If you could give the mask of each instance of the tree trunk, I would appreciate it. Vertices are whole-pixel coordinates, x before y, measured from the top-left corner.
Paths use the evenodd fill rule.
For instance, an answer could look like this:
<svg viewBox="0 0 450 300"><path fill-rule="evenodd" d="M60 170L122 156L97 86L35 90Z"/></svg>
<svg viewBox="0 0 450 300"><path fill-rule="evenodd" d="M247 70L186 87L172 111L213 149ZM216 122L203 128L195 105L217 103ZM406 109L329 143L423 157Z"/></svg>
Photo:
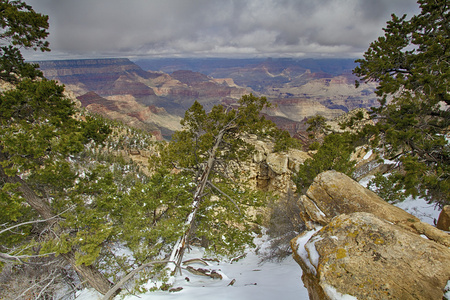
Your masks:
<svg viewBox="0 0 450 300"><path fill-rule="evenodd" d="M18 190L22 195L26 202L45 219L51 219L47 221L50 225L54 225L56 221L55 216L52 212L51 207L29 187L27 183L18 176L10 176L6 175L2 166L0 163L0 178L6 182L14 184L15 183L20 183ZM75 253L72 249L69 253L60 254L66 261L72 265L72 266L83 279L87 281L89 285L96 289L99 293L106 294L113 284L106 278L93 266L87 266L83 264L79 265L76 264ZM3 158L1 151L0 156Z"/></svg>
<svg viewBox="0 0 450 300"><path fill-rule="evenodd" d="M79 265L76 264L75 254L73 250L69 252L64 254L59 254L67 261L68 261L81 277L82 278L87 281L89 285L95 289L100 293L104 295L111 289L112 285L110 281L106 278L103 275L100 271L91 265L87 266L83 264Z"/></svg>
<svg viewBox="0 0 450 300"><path fill-rule="evenodd" d="M172 252L170 257L170 261L175 263L175 266L171 270L176 272L177 271L181 272L181 265L185 250L188 245L197 213L199 209L202 202L203 193L209 177L211 170L213 169L216 158L216 153L222 141L224 134L234 126L225 126L219 133L217 137L214 145L211 151L205 168L203 172L200 180L197 186L192 203L192 209L186 220L185 224L187 228L183 235L177 242Z"/></svg>

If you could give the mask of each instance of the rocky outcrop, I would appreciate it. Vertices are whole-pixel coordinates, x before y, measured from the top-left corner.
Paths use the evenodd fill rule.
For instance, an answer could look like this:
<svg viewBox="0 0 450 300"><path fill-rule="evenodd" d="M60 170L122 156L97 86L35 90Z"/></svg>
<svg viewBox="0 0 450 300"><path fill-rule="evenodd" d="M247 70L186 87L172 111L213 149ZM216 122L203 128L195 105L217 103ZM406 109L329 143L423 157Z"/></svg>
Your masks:
<svg viewBox="0 0 450 300"><path fill-rule="evenodd" d="M246 173L245 177L250 188L266 191L270 191L283 194L287 192L293 185L291 177L293 171L298 171L299 166L304 163L305 160L312 157L308 153L295 149L283 152L273 152L274 146L272 142L259 140L255 135L251 135L243 139L255 147L255 152L251 161L239 166L240 171Z"/></svg>
<svg viewBox="0 0 450 300"><path fill-rule="evenodd" d="M45 61L38 62L39 66L46 78L60 81L64 84L82 87L81 93L85 93L93 91L101 96L120 95L130 94L141 97L153 96L154 92L151 88L134 79L137 76L149 78L150 77L159 77L161 74L154 72L152 73L143 71L140 67L131 62L130 60L122 58L115 58L113 59L93 59L71 60Z"/></svg>
<svg viewBox="0 0 450 300"><path fill-rule="evenodd" d="M327 124L332 132L343 132L347 131L355 133L362 129L365 126L369 124L373 125L375 123L370 119L370 115L367 109L363 108L358 108L352 110L345 114L339 116L327 122Z"/></svg>
<svg viewBox="0 0 450 300"><path fill-rule="evenodd" d="M315 115L319 114L324 116L325 118L330 119L334 118L345 113L345 111L341 109L331 109L325 106L318 101L315 100L308 97L297 98L292 97L290 98L273 100L274 107L270 108L264 110L264 113L268 114L269 116L284 117L297 122L301 122L304 118L308 118Z"/></svg>
<svg viewBox="0 0 450 300"><path fill-rule="evenodd" d="M305 212L303 216L305 223L309 224L316 223L323 225L328 224L331 219L342 214L349 214L355 212L366 212L371 213L385 220L418 234L424 234L429 238L450 248L450 236L446 233L428 224L422 222L414 216L399 208L388 203L382 199L376 194L344 174L334 171L327 171L318 175L307 191L306 196L300 197L300 204L305 207ZM314 219L318 215L323 215L322 219Z"/></svg>
<svg viewBox="0 0 450 300"><path fill-rule="evenodd" d="M180 118L169 114L162 108L150 105L151 106L145 106L138 102L131 95L107 99L98 95L94 92L90 92L78 97L78 99L82 105L92 112L113 120L117 120L132 127L150 132L157 140L162 140L165 138L169 138L172 132L181 128L180 122Z"/></svg>
<svg viewBox="0 0 450 300"><path fill-rule="evenodd" d="M305 237L301 236L292 241L296 259L303 269L303 274L302 278L312 300L319 300L336 299L335 295L350 295L358 299L442 299L444 289L450 277L450 250L446 247L422 237L369 213L354 213L349 215L344 214L334 218L331 222L305 241Z"/></svg>
<svg viewBox="0 0 450 300"><path fill-rule="evenodd" d="M438 221L436 225L437 228L446 231L450 231L450 205L445 205L439 216Z"/></svg>
<svg viewBox="0 0 450 300"><path fill-rule="evenodd" d="M386 202L374 193L345 175L334 171L327 171L317 176L305 195L300 197L299 204L302 209L301 217L310 231L293 240L292 245L295 257L303 269L303 281L309 291L311 299L333 299L333 293L353 295L359 299L442 299L443 290L450 277L450 235L447 233L421 221L405 211Z"/></svg>

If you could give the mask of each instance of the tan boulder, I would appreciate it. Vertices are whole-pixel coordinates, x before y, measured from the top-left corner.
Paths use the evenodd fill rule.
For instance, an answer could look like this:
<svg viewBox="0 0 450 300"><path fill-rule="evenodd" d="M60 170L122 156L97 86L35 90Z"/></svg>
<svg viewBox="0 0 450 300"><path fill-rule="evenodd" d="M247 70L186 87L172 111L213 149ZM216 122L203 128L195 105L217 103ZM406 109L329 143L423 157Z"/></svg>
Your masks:
<svg viewBox="0 0 450 300"><path fill-rule="evenodd" d="M438 221L436 227L442 230L449 231L450 231L450 205L445 205L439 216Z"/></svg>
<svg viewBox="0 0 450 300"><path fill-rule="evenodd" d="M303 216L305 223L317 223L325 226L329 220L342 214L349 214L355 212L366 212L371 213L380 218L419 234L423 234L439 243L450 247L450 235L428 224L422 222L414 216L401 209L386 202L376 194L344 174L334 171L327 171L318 175L307 191L307 197L302 197L300 201L304 207L308 207ZM322 216L317 218L318 214Z"/></svg>
<svg viewBox="0 0 450 300"><path fill-rule="evenodd" d="M290 149L288 152L288 167L290 170L298 172L300 167L307 159L311 159L312 157L306 152L296 149Z"/></svg>
<svg viewBox="0 0 450 300"><path fill-rule="evenodd" d="M274 173L278 175L283 174L288 172L288 163L289 159L287 154L283 153L271 153L267 155L266 163Z"/></svg>
<svg viewBox="0 0 450 300"><path fill-rule="evenodd" d="M344 214L334 218L329 224L311 236L311 232L306 233L306 236L299 236L291 242L294 253L294 257L303 269L302 279L309 292L310 299L319 300L336 299L335 295L345 295L361 299L442 299L445 287L450 277L450 252L449 248L429 240L370 213L359 212L350 214Z"/></svg>

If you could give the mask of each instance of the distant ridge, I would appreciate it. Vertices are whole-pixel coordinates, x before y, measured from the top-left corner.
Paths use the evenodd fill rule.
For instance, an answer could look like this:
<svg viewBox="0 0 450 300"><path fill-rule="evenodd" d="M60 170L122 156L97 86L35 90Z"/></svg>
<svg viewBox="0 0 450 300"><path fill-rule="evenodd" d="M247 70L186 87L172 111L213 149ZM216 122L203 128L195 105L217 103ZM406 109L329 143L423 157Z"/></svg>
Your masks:
<svg viewBox="0 0 450 300"><path fill-rule="evenodd" d="M99 59L74 59L37 61L46 78L60 81L79 98L85 107L90 110L146 130L154 130L159 129L165 138L169 138L171 133L179 127L179 119L196 100L208 111L217 103L234 104L242 95L252 93L258 96L264 96L277 105L264 112L282 128L288 130L293 137L304 130L306 118L319 114L331 119L343 113L360 107L369 108L378 105L374 91L376 87L375 83L363 84L357 90L354 85L355 77L351 71L356 65L352 59L292 59L288 58L248 59L219 59L207 58L203 59L185 58L157 59L140 59L133 61L127 58L103 58Z"/></svg>

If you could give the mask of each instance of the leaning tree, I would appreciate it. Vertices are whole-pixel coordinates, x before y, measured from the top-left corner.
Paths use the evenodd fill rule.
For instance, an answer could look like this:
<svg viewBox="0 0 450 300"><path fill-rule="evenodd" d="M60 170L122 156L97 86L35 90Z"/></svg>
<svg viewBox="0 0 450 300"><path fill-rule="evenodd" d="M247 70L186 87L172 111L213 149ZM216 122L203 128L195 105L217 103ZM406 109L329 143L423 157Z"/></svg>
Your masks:
<svg viewBox="0 0 450 300"><path fill-rule="evenodd" d="M205 246L217 253L230 254L243 251L246 244L251 244L252 239L248 227L248 218L247 211L249 207L260 205L260 197L244 188L243 172L239 165L249 158L255 148L245 140L251 134L267 138L281 136L278 130L273 123L265 119L260 113L263 108L271 105L265 97L258 98L250 94L242 97L234 107L216 104L208 114L202 106L196 101L188 111L182 121L183 129L174 134L170 143L161 152L160 164L173 169L192 179L192 198L188 206L189 212L185 220L182 233L173 248L170 260L176 264L174 269L179 269L185 250L193 238L197 237L205 241Z"/></svg>

